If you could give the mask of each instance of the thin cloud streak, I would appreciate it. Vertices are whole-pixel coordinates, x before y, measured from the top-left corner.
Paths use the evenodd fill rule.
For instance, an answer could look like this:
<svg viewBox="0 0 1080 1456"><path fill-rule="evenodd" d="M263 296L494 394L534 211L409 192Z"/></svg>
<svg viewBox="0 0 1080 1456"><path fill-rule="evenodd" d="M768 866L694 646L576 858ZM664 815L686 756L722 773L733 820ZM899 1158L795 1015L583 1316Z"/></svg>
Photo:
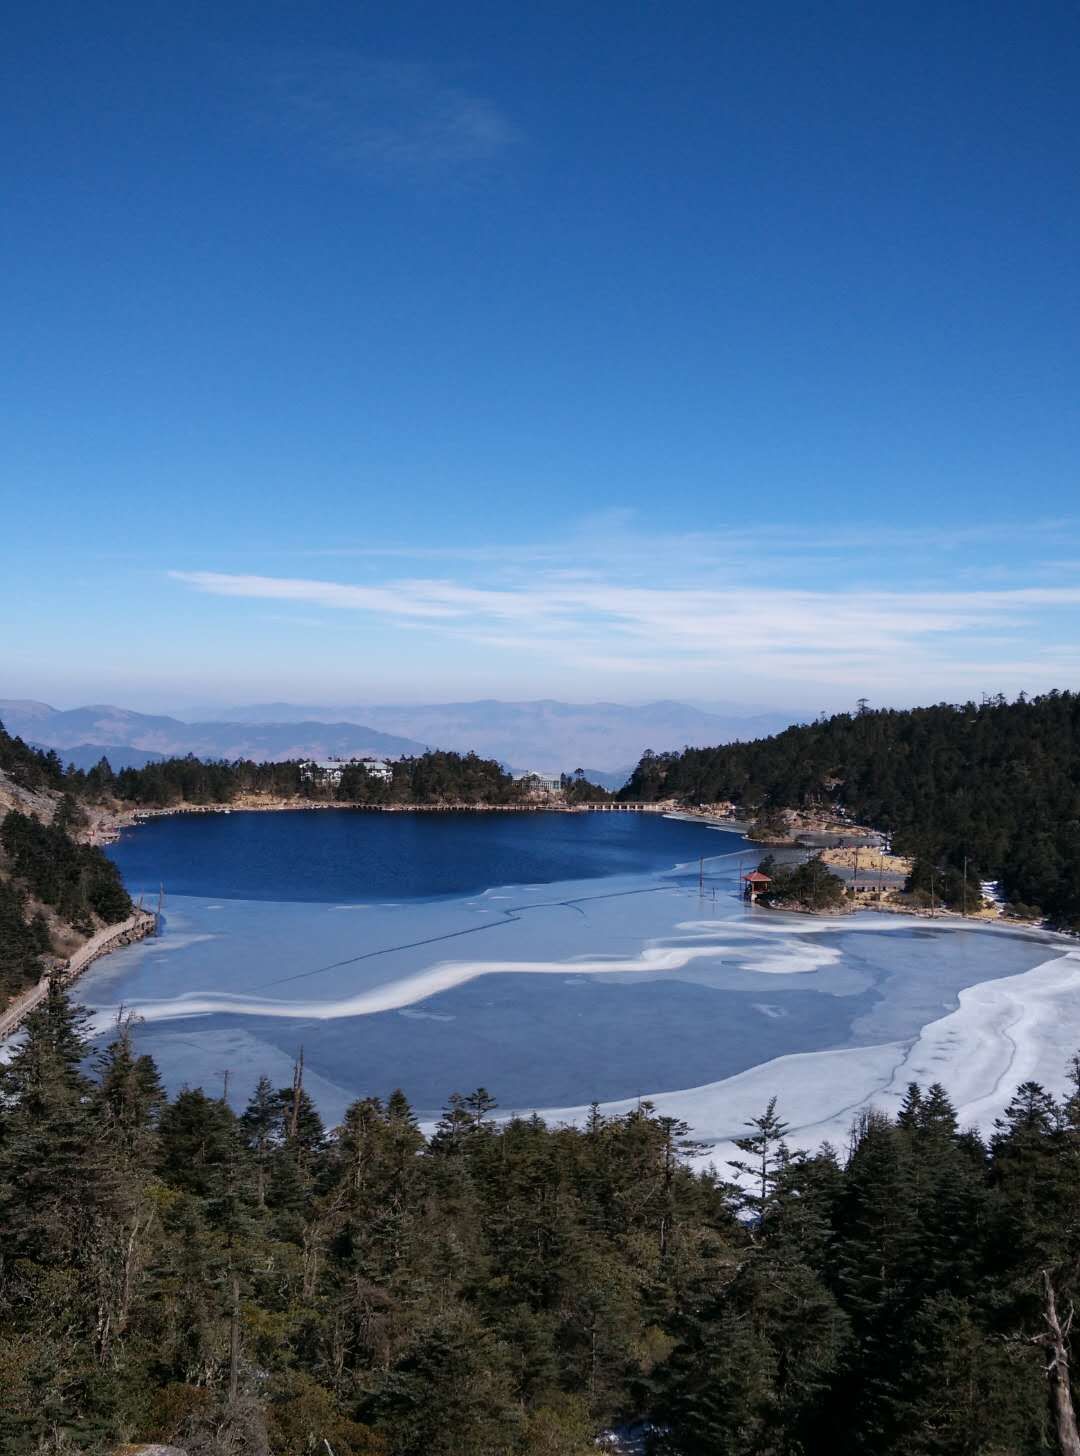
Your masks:
<svg viewBox="0 0 1080 1456"><path fill-rule="evenodd" d="M256 114L262 124L298 141L329 164L350 170L414 179L459 176L494 163L519 139L517 129L493 102L450 83L430 66L377 59L346 51L294 51L254 61L246 70L246 78L256 91Z"/></svg>
<svg viewBox="0 0 1080 1456"><path fill-rule="evenodd" d="M1076 659L1074 648L1041 641L1033 626L1080 607L1080 586L1035 586L966 590L772 590L738 584L675 587L630 585L578 572L542 572L514 585L474 585L446 579L404 578L369 584L197 571L175 571L171 578L202 594L239 599L270 600L381 619L392 627L427 631L470 651L501 655L527 654L573 663L576 670L612 674L772 676L789 681L840 685L894 677L916 678L923 672L960 681L1006 670L1022 678L1027 668L1073 675Z"/></svg>
<svg viewBox="0 0 1080 1456"><path fill-rule="evenodd" d="M556 541L424 545L339 543L290 553L294 559L317 561L410 562L422 570L426 563L442 563L457 576L463 568L485 568L489 579L535 574L613 577L650 586L684 586L696 563L708 563L709 585L727 582L741 590L752 582L788 582L831 574L854 588L873 589L884 574L903 573L909 584L932 586L945 570L952 585L967 584L970 588L1067 582L1077 577L1076 553L1080 540L1080 522L1056 519L917 529L904 526L873 528L854 526L797 529L769 523L749 529L742 523L713 530L661 535L630 527L620 518L599 532L581 522ZM958 559L958 554L1016 547L1021 540L1041 550L1038 565ZM1059 562L1051 559L1054 548L1066 553Z"/></svg>

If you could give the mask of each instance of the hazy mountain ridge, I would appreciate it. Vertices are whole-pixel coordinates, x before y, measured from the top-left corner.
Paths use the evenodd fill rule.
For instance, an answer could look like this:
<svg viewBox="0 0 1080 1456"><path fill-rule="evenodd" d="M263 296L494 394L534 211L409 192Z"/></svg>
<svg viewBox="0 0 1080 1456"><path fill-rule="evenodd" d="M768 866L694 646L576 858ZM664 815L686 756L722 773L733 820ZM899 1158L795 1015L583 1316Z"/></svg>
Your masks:
<svg viewBox="0 0 1080 1456"><path fill-rule="evenodd" d="M190 754L205 758L281 760L309 756L412 755L431 747L462 752L472 750L520 770L567 771L589 766L599 782L621 784L647 748L662 751L764 737L788 725L788 714L722 715L668 700L633 707L609 702L571 704L553 700L506 702L491 699L449 704L324 707L282 703L258 704L219 711L211 721L186 721L174 716L144 714L111 705L91 705L64 711L30 700L0 700L0 718L11 732L57 751L80 766L125 748L164 756Z"/></svg>
<svg viewBox="0 0 1080 1456"><path fill-rule="evenodd" d="M86 743L55 749L65 765L86 771L92 768L104 757L115 772L126 768L141 768L151 763L164 762L167 756L161 753L117 744ZM48 752L51 745L32 740L26 740L30 747Z"/></svg>
<svg viewBox="0 0 1080 1456"><path fill-rule="evenodd" d="M662 751L765 737L788 726L794 716L783 712L721 715L671 700L633 706L609 702L574 704L555 700L513 701L484 699L457 703L412 705L359 705L334 707L277 703L230 708L216 715L225 720L251 723L265 721L289 722L291 717L313 720L360 721L388 732L401 733L444 749L473 750L519 767L569 771L589 765L608 776L626 769L627 774L647 748Z"/></svg>
<svg viewBox="0 0 1080 1456"><path fill-rule="evenodd" d="M221 722L186 723L173 717L143 714L109 705L95 705L69 710L55 710L48 705L16 700L0 700L0 718L9 732L62 752L68 749L82 753L99 748L107 754L109 748L133 748L165 756L192 754L203 758L281 761L301 757L382 755L393 757L422 753L427 744L350 722L243 723Z"/></svg>

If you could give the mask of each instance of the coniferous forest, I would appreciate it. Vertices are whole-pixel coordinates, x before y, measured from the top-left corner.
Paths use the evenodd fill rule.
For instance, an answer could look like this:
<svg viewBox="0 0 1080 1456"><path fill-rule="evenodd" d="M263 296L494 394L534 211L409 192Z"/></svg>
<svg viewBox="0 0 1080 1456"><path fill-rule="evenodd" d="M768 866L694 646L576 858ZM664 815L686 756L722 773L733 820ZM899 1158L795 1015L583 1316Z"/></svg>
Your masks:
<svg viewBox="0 0 1080 1456"><path fill-rule="evenodd" d="M300 761L255 763L251 761L207 762L190 756L113 772L105 762L75 781L75 793L110 795L126 803L163 807L178 803L228 803L243 794L306 798L322 801L331 797L347 803L395 804L447 802L505 804L524 797L524 789L494 760L481 759L478 755L435 751L393 762L390 782L369 774L361 763L346 765L339 783L331 789L317 779L306 777Z"/></svg>
<svg viewBox="0 0 1080 1456"><path fill-rule="evenodd" d="M56 791L66 787L66 777L57 755L32 750L0 730L0 768L6 780L32 793L53 791L52 818L47 824L33 814L15 809L0 813L0 1005L40 979L53 946L54 928L87 936L100 926L125 920L133 906L114 863L99 848L77 842L71 831L79 826L82 810L69 792L59 796Z"/></svg>
<svg viewBox="0 0 1080 1456"><path fill-rule="evenodd" d="M452 803L499 806L528 801L531 787L506 771L499 762L470 753L435 750L393 761L389 780L370 773L361 761L344 764L340 781L332 787L306 772L303 761L264 762L203 760L190 755L114 771L105 756L91 770L65 769L57 752L36 750L9 734L0 726L0 769L25 788L60 790L74 799L96 802L111 800L131 806L167 807L179 804L228 804L243 795L339 801L352 804L392 805ZM610 798L607 790L588 781L580 772L565 777L564 792L571 803Z"/></svg>
<svg viewBox="0 0 1080 1456"><path fill-rule="evenodd" d="M630 799L672 797L687 802L731 801L749 814L793 806L843 808L855 819L892 833L894 848L915 858L915 882L920 885L932 866L939 874L957 876L967 858L969 876L1000 880L1006 900L1036 908L1060 925L1080 926L1080 694L1057 691L1043 696L902 710L861 710L790 728L772 738L642 758L623 794Z"/></svg>
<svg viewBox="0 0 1080 1456"><path fill-rule="evenodd" d="M961 1128L942 1089L911 1087L897 1121L870 1113L853 1127L850 1147L806 1156L787 1150L782 1110L770 1105L746 1130L736 1167L697 1175L684 1164L688 1130L644 1105L624 1117L592 1116L582 1128L550 1127L535 1118L496 1122L494 1099L482 1090L451 1098L432 1136L423 1136L401 1091L361 1099L327 1132L303 1087L302 1067L286 1089L261 1080L239 1115L218 1093L188 1088L169 1101L126 1025L89 1061L80 1015L57 986L28 1022L27 1035L0 1074L0 1447L5 1453L104 1452L129 1439L173 1441L193 1456L510 1456L585 1456L609 1422L649 1423L655 1450L687 1456L1026 1456L1074 1449L1067 1334L1080 1279L1080 1096L1059 1104L1034 1083L1019 1088L988 1144Z"/></svg>

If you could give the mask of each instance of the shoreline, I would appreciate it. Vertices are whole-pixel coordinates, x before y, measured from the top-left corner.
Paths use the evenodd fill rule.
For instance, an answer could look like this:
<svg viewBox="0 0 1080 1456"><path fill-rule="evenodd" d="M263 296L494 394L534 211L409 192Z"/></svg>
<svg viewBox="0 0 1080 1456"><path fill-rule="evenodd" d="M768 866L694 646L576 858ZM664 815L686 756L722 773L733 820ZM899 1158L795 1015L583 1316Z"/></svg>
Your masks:
<svg viewBox="0 0 1080 1456"><path fill-rule="evenodd" d="M673 801L606 801L582 804L537 801L514 804L455 802L431 804L377 804L325 799L242 800L223 803L136 807L102 812L85 833L87 843L101 846L116 842L122 832L152 819L192 814L265 813L344 810L377 813L658 813L665 817L740 834L749 849L778 850L800 856L821 853L823 847L751 837L752 821L701 808L679 805ZM786 906L763 905L759 908L815 918L831 914L850 915L865 911L904 915L919 919L946 919L1001 926L1014 929L1054 930L1043 923L1017 919L1004 915L971 914L902 904L890 899L875 899L819 911ZM866 847L873 850L880 842L883 833L868 826L838 823L813 833L841 835L868 841ZM821 856L829 863L828 850Z"/></svg>
<svg viewBox="0 0 1080 1456"><path fill-rule="evenodd" d="M167 806L131 807L102 812L85 832L85 842L99 846L114 842L122 831L152 819L191 814L219 814L257 812L285 812L346 810L379 813L554 813L572 814L593 813L658 813L665 816L698 820L703 816L679 813L671 801L599 801L592 803L529 802L510 804L497 804L464 802L375 804L351 801L299 799L251 802L246 800L205 804L181 803ZM717 818L706 822L745 833L745 824Z"/></svg>
<svg viewBox="0 0 1080 1456"><path fill-rule="evenodd" d="M104 927L93 935L64 962L59 963L52 972L46 974L35 984L13 999L0 1013L0 1043L16 1032L26 1018L45 998L53 974L58 974L64 987L71 986L90 965L115 950L150 937L157 932L157 914L136 907L131 915L124 920Z"/></svg>

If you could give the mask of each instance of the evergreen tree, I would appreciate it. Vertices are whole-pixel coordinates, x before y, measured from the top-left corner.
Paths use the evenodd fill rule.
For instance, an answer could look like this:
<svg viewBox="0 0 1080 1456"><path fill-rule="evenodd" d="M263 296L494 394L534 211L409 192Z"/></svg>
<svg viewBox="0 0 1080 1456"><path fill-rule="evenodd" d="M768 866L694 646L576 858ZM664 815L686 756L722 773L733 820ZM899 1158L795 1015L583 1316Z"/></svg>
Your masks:
<svg viewBox="0 0 1080 1456"><path fill-rule="evenodd" d="M748 1123L751 1133L735 1140L735 1146L747 1157L730 1162L731 1168L745 1180L747 1188L735 1194L739 1206L750 1213L757 1222L763 1222L770 1211L782 1170L789 1156L783 1138L789 1127L776 1113L776 1097L770 1100L764 1113Z"/></svg>
<svg viewBox="0 0 1080 1456"><path fill-rule="evenodd" d="M94 1130L91 1114L91 1085L80 1069L90 1049L85 1033L86 1014L71 1006L58 977L52 977L45 1000L26 1018L23 1038L9 1062L0 1069L0 1097L4 1111L0 1123L0 1231L4 1259L60 1264L77 1258L84 1229L80 1216L92 1191L88 1183L92 1162L90 1146Z"/></svg>
<svg viewBox="0 0 1080 1456"><path fill-rule="evenodd" d="M281 1143L281 1104L268 1077L261 1075L252 1096L240 1120L241 1132L245 1145L251 1154L256 1178L256 1198L260 1207L265 1204L274 1148Z"/></svg>
<svg viewBox="0 0 1080 1456"><path fill-rule="evenodd" d="M944 1088L910 1086L895 1121L870 1113L856 1125L849 1156L792 1151L775 1102L749 1124L735 1163L740 1190L686 1166L687 1128L644 1101L620 1117L592 1111L581 1127L549 1127L537 1116L496 1121L489 1092L451 1096L436 1136L426 1140L403 1093L358 1099L328 1135L305 1097L300 1065L291 1089L260 1081L241 1119L221 1099L188 1087L168 1101L127 1017L106 1049L90 1058L83 1021L55 980L0 1075L0 1447L14 1456L111 1451L126 1436L176 1442L196 1456L294 1456L330 1444L335 1456L584 1456L605 1424L639 1413L656 1422L655 1443L680 1456L1037 1456L1075 1445L1069 1314L1080 1295L1080 1092L1060 1103L1034 1082L1018 1088L987 1147L961 1129Z"/></svg>

